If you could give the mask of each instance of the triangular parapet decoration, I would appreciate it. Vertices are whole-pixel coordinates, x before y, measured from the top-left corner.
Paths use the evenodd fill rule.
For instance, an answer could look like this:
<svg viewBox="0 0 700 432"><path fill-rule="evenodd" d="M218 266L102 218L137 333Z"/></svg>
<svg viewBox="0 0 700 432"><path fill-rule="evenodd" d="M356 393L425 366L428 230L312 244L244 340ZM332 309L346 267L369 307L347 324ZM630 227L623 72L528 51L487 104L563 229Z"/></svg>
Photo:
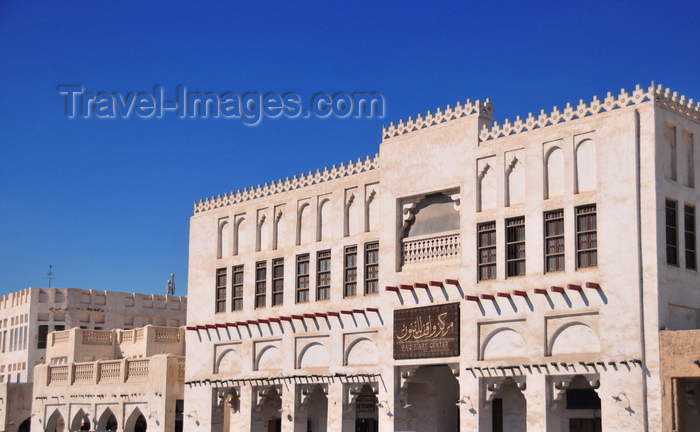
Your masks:
<svg viewBox="0 0 700 432"><path fill-rule="evenodd" d="M376 169L379 167L379 156L377 153L374 158L367 156L365 160L350 161L346 164L342 162L339 167L335 165L319 170L291 178L282 179L254 187L209 198L194 203L194 214L235 204L263 197L294 190L301 188Z"/></svg>
<svg viewBox="0 0 700 432"><path fill-rule="evenodd" d="M604 112L608 112L632 105L636 105L653 100L655 102L695 120L700 120L700 102L696 105L692 99L686 100L685 96L678 96L678 92L672 92L661 85L655 86L653 82L646 90L638 84L631 95L623 88L617 96L609 92L606 98L602 100L595 96L588 105L582 98L576 108L569 102L562 112L557 106L549 113L542 109L537 117L531 112L525 120L518 116L514 123L507 119L501 126L496 121L489 129L485 124L478 138L483 142L538 129L557 124L595 115Z"/></svg>
<svg viewBox="0 0 700 432"><path fill-rule="evenodd" d="M418 113L418 118L414 119L410 116L407 121L400 120L398 124L391 122L389 127L383 126L382 137L386 139L398 136L416 131L473 114L484 114L490 116L493 114L494 108L489 98L484 102L478 100L473 102L468 98L465 103L458 102L455 107L448 105L445 110L438 108L436 114L430 111L424 116Z"/></svg>

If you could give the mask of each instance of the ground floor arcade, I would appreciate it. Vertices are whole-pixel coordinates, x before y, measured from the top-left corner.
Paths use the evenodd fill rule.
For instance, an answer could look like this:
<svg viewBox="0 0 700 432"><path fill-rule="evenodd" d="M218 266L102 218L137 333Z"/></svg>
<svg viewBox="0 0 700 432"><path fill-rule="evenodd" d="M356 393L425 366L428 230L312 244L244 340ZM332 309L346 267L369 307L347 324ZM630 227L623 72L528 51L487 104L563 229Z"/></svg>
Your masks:
<svg viewBox="0 0 700 432"><path fill-rule="evenodd" d="M325 375L284 376L244 379L235 377L187 383L189 395L197 394L200 409L185 409L185 430L210 430L218 432L248 431L257 432L367 432L390 431L441 432L450 431L491 432L514 431L595 432L603 430L642 430L643 405L637 390L642 373L641 363L624 360L606 362L537 364L489 367L465 367L455 363L394 366L391 374L374 373L346 376L341 374ZM203 412L203 399L209 399L208 412Z"/></svg>

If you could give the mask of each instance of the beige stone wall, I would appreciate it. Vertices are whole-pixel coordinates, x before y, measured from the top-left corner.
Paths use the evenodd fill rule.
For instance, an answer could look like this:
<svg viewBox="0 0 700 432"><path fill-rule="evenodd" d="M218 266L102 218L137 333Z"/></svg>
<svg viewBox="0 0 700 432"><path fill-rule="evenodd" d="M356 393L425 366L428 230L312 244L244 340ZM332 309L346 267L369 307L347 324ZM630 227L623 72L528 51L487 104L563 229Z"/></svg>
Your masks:
<svg viewBox="0 0 700 432"><path fill-rule="evenodd" d="M0 297L0 382L32 382L34 366L47 361L46 349L39 347L39 326L46 326L48 331L83 327L92 331L109 330L116 328L132 328L149 324L178 327L186 323L187 297L136 294L132 293L71 288L38 288L34 287ZM4 397L0 402L0 412L7 412L6 421L0 423L0 431L14 431L30 414L29 410L15 411ZM111 350L100 347L94 353L83 352L78 360L90 360L111 355ZM67 362L66 354L57 357L64 357L60 361ZM29 394L31 400L31 384ZM13 424L8 423L13 418Z"/></svg>
<svg viewBox="0 0 700 432"><path fill-rule="evenodd" d="M687 330L683 331L663 331L659 333L661 356L661 362L663 398L663 431L683 431L686 426L685 422L687 417L693 415L685 405L689 402L694 405L693 395L687 395L685 389L685 380L690 379L700 379L700 354L698 350L700 343L700 330Z"/></svg>
<svg viewBox="0 0 700 432"><path fill-rule="evenodd" d="M699 134L695 108L682 107L678 98L659 88L641 88L511 122L491 125L492 104L472 102L385 128L376 167L345 176L314 174L196 203L191 225L187 347L202 355L188 362L186 396L197 417L185 422L193 430L198 422L215 430L264 430L263 418L281 418L283 431L302 431L309 417L304 390L318 385L327 392L327 430L353 431L354 403L363 383L376 387L380 430L430 430L434 423L452 427L441 415L419 417L416 410L436 411L434 387L439 386L460 407L460 431L490 431L494 400L504 400L504 422L533 430L566 431L570 420L599 418L604 430L661 430L663 413L658 328L673 325L695 326L691 309L698 308L697 273L681 267L669 269L662 259L666 247L664 202L669 196L683 203L699 203L696 189L688 184L692 163L677 155L677 180L661 179L665 154L664 127L674 123L679 140ZM456 303L460 312L459 356L393 360L394 311ZM379 240L379 294L343 297L344 247L358 245L358 280L364 279L363 244ZM595 205L596 265L582 265L577 224L580 208ZM563 221L563 268L547 268L545 216L561 210ZM509 273L508 236L510 223L524 218L524 274ZM491 224L496 238L492 278L480 278L479 228ZM317 251L331 250L331 299L315 299ZM310 302L295 303L298 256L309 253ZM271 262L284 257L284 305L270 306ZM567 390L595 391L602 409L567 409ZM267 265L267 304L255 308L255 266L262 261ZM242 310L233 310L233 272L243 265ZM216 313L216 273L225 268L227 277L221 312ZM347 220L370 220L369 229L347 232ZM232 389L239 404L231 412L222 402Z"/></svg>
<svg viewBox="0 0 700 432"><path fill-rule="evenodd" d="M70 430L76 430L82 421L90 420L93 429L104 429L111 414L117 420L119 430L133 430L134 424L139 415L143 415L149 430L173 431L177 420L182 420L182 413L177 416L175 411L177 400L184 400L184 328L156 327L150 325L143 328L105 331L74 329L50 334L47 352L48 364L37 366L33 389L32 428L42 429L56 427L57 423L64 422Z"/></svg>

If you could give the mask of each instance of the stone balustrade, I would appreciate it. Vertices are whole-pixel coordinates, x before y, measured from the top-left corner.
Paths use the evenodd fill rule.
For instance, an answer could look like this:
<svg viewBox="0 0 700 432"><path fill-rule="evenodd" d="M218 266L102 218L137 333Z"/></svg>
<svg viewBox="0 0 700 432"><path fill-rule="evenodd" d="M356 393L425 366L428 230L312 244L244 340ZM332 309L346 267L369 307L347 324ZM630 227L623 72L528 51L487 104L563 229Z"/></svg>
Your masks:
<svg viewBox="0 0 700 432"><path fill-rule="evenodd" d="M112 345L113 341L113 332L109 330L82 330L82 343L88 345Z"/></svg>
<svg viewBox="0 0 700 432"><path fill-rule="evenodd" d="M403 239L402 244L402 265L419 263L439 260L456 259L461 256L461 238L459 232L451 232L449 233L441 233L437 235L434 234L412 238Z"/></svg>
<svg viewBox="0 0 700 432"><path fill-rule="evenodd" d="M112 383L140 381L147 381L150 375L152 359L123 359L78 363L74 363L66 365L48 365L48 372L47 377L49 386L59 386L89 384ZM178 359L178 376L180 380L184 380L185 362L184 357Z"/></svg>
<svg viewBox="0 0 700 432"><path fill-rule="evenodd" d="M181 333L179 328L169 327L157 327L155 330L155 342L176 342L174 343L180 342L180 335Z"/></svg>

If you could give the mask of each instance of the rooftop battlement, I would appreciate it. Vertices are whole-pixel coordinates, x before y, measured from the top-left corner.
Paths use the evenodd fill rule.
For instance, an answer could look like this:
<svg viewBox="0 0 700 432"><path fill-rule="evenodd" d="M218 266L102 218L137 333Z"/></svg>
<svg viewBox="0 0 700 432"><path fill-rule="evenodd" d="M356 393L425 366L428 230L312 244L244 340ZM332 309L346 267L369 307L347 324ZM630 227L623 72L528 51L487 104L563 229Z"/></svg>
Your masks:
<svg viewBox="0 0 700 432"><path fill-rule="evenodd" d="M379 155L375 154L374 158L367 156L365 160L349 161L347 165L343 162L339 166L333 165L330 169L326 167L322 170L318 169L315 173L311 171L292 178L281 179L255 187L247 188L215 197L208 198L194 203L194 214L209 210L231 205L250 200L285 192L329 181L379 168Z"/></svg>
<svg viewBox="0 0 700 432"><path fill-rule="evenodd" d="M479 100L472 102L472 99L467 99L464 105L459 101L455 107L448 105L444 111L439 107L435 113L429 110L425 116L418 114L417 118L409 117L405 123L401 118L398 124L391 122L389 127L383 126L382 139L386 139L409 133L460 118L475 114L483 114L488 116L492 116L494 108L489 98L484 102Z"/></svg>
<svg viewBox="0 0 700 432"><path fill-rule="evenodd" d="M595 95L589 104L582 98L576 108L569 102L562 112L556 105L550 113L542 109L537 117L532 112L524 119L519 115L514 122L507 118L502 125L495 121L490 127L484 125L479 134L479 142L485 142L512 135L588 117L626 107L651 101L700 122L700 104L679 94L652 82L647 89L637 85L631 94L624 88L616 95L609 91L603 100ZM350 161L346 164L335 165L289 178L281 179L253 187L201 200L194 203L194 214L250 200L298 189L379 168L379 153L373 157L367 156L365 160ZM398 124L392 122L389 127L383 127L382 136L384 140L427 128L460 118L475 114L484 115L492 118L494 108L490 99L473 101L467 99L465 103L458 102L455 108L449 105L443 110L439 108L435 113L428 111L425 116L418 114L416 119L409 117L407 121L400 120Z"/></svg>
<svg viewBox="0 0 700 432"><path fill-rule="evenodd" d="M695 104L693 99L689 99L660 85L656 86L652 83L646 90L638 84L630 95L624 87L617 96L610 91L602 101L598 96L594 96L591 102L587 104L582 98L576 108L569 102L562 112L556 105L549 113L542 109L537 117L531 112L525 120L518 115L514 123L507 119L502 125L495 121L489 129L485 124L480 133L479 138L481 142L488 141L561 123L591 116L604 112L608 112L632 105L636 105L653 100L655 102L695 120L700 120L700 103Z"/></svg>

